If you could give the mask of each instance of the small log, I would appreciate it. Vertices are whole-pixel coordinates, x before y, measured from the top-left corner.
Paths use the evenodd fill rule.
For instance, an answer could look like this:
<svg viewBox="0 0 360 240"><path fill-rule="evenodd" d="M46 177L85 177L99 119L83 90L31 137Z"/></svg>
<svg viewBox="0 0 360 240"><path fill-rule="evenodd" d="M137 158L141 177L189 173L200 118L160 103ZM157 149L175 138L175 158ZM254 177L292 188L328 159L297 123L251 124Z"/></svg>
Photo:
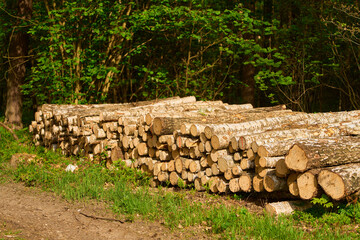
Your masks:
<svg viewBox="0 0 360 240"><path fill-rule="evenodd" d="M236 165L232 167L232 174L235 176L240 176L243 172L243 170L240 165Z"/></svg>
<svg viewBox="0 0 360 240"><path fill-rule="evenodd" d="M292 214L295 210L300 211L307 210L305 209L311 208L312 205L308 202L300 201L283 201L281 202L277 202L269 203L265 205L265 211L270 214L273 215L279 215L283 214L284 215L288 215Z"/></svg>
<svg viewBox="0 0 360 240"><path fill-rule="evenodd" d="M228 135L213 135L211 138L211 144L212 146L215 150L224 149L228 147L230 142L230 136Z"/></svg>
<svg viewBox="0 0 360 240"><path fill-rule="evenodd" d="M241 190L239 183L239 178L234 178L230 180L229 183L229 190L234 193L240 192Z"/></svg>
<svg viewBox="0 0 360 240"><path fill-rule="evenodd" d="M243 172L243 173L239 178L239 185L241 190L245 192L250 192L252 189L252 185L254 174L255 173L247 172Z"/></svg>
<svg viewBox="0 0 360 240"><path fill-rule="evenodd" d="M217 182L216 188L217 187L219 193L225 193L229 192L229 183L225 180L221 178L219 178Z"/></svg>
<svg viewBox="0 0 360 240"><path fill-rule="evenodd" d="M174 186L178 185L178 181L180 177L179 176L176 172L171 172L169 176L169 180L172 185Z"/></svg>
<svg viewBox="0 0 360 240"><path fill-rule="evenodd" d="M263 178L258 175L255 175L253 178L253 188L255 192L263 192L264 190Z"/></svg>
<svg viewBox="0 0 360 240"><path fill-rule="evenodd" d="M299 173L294 172L290 174L287 179L287 183L289 190L289 191L292 195L296 197L299 196L299 190L297 182L297 178L299 174Z"/></svg>
<svg viewBox="0 0 360 240"><path fill-rule="evenodd" d="M232 168L235 164L233 160L233 156L229 155L225 155L223 156L218 159L218 164L217 162L220 172L224 173L227 170Z"/></svg>
<svg viewBox="0 0 360 240"><path fill-rule="evenodd" d="M246 158L243 158L240 163L240 166L242 170L246 170L253 169L255 166L255 162L254 160L250 160Z"/></svg>
<svg viewBox="0 0 360 240"><path fill-rule="evenodd" d="M276 172L277 176L282 177L284 177L290 173L290 171L286 164L285 163L285 158L278 160L275 167Z"/></svg>
<svg viewBox="0 0 360 240"><path fill-rule="evenodd" d="M285 156L281 156L279 157L260 157L258 162L260 167L267 168L274 168L276 167L276 163L281 159L285 159Z"/></svg>
<svg viewBox="0 0 360 240"><path fill-rule="evenodd" d="M207 190L205 188L201 183L201 178L196 178L194 181L194 185L196 190L199 191L203 191Z"/></svg>
<svg viewBox="0 0 360 240"><path fill-rule="evenodd" d="M275 170L273 171L268 172L264 178L264 187L267 192L279 191L283 190L287 190L287 183L285 179L284 178L280 178L275 175Z"/></svg>
<svg viewBox="0 0 360 240"><path fill-rule="evenodd" d="M224 178L227 180L231 180L234 176L232 173L232 168L227 169L224 173Z"/></svg>

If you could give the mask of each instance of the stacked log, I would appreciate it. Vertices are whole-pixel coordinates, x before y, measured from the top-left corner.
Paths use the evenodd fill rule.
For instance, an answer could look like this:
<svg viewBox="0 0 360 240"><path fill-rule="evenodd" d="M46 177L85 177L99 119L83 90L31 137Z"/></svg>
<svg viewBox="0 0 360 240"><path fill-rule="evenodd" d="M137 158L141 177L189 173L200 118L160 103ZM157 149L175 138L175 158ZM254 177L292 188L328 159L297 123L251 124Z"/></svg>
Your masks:
<svg viewBox="0 0 360 240"><path fill-rule="evenodd" d="M193 97L176 97L167 99L123 104L72 105L43 105L35 115L35 121L29 126L35 145L42 145L52 149L60 149L63 154L84 156L92 161L105 163L109 168L113 162L120 160L127 166L137 168L153 176L153 185L166 182L175 185L193 184L198 191L208 190L215 193L259 192L267 196L274 194L287 196L291 194L294 198L311 199L324 192L337 201L360 190L356 185L358 181L360 160L358 152L360 140L357 136L360 124L360 111L309 114L287 110L284 105L272 107L254 108L249 104L237 105L224 104L220 101L198 101ZM332 184L342 189L334 192Z"/></svg>

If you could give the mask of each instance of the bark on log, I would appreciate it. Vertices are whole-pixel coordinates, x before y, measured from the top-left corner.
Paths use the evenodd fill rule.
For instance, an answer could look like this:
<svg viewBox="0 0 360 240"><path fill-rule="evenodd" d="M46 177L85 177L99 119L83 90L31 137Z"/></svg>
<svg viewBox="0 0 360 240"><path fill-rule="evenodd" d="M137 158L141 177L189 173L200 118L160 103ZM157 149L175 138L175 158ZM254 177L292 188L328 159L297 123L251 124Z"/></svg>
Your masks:
<svg viewBox="0 0 360 240"><path fill-rule="evenodd" d="M281 215L281 214L285 215L289 215L293 213L295 211L302 211L307 209L311 207L312 206L309 202L299 201L283 201L281 202L277 202L269 203L265 205L265 211L270 214L273 215Z"/></svg>
<svg viewBox="0 0 360 240"><path fill-rule="evenodd" d="M360 162L360 137L341 137L343 138L323 139L316 139L300 141L291 147L288 154L285 159L285 162L288 168L295 171L303 172L309 169L315 168L319 168L329 166L334 166L341 165L349 163L356 163Z"/></svg>
<svg viewBox="0 0 360 240"><path fill-rule="evenodd" d="M287 183L285 179L284 178L280 178L276 176L275 171L270 171L272 172L268 172L264 178L264 187L267 192L279 191L283 190L287 190Z"/></svg>
<svg viewBox="0 0 360 240"><path fill-rule="evenodd" d="M350 164L333 167L322 170L320 172L318 175L318 182L327 195L329 195L332 199L336 200L340 200L360 190L360 163Z"/></svg>

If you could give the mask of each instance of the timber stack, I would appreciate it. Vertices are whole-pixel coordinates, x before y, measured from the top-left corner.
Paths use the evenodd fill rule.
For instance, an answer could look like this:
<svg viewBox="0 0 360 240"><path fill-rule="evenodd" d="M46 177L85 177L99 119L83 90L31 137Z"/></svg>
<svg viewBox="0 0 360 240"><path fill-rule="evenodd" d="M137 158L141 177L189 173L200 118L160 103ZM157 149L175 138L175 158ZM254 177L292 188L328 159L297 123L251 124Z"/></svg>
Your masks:
<svg viewBox="0 0 360 240"><path fill-rule="evenodd" d="M270 107L254 108L251 104L231 105L218 101L196 101L195 96L181 98L177 97L158 100L119 104L67 105L44 104L35 114L35 119L29 127L35 144L54 149L60 148L63 154L83 156L94 162L106 161L108 168L114 161L122 160L126 166L140 169L153 177L153 185L169 182L173 185L193 184L198 191L208 190L215 193L255 192L267 197L297 198L308 200L325 193L337 201L360 192L360 111L317 113L310 114L288 110L284 105Z"/></svg>

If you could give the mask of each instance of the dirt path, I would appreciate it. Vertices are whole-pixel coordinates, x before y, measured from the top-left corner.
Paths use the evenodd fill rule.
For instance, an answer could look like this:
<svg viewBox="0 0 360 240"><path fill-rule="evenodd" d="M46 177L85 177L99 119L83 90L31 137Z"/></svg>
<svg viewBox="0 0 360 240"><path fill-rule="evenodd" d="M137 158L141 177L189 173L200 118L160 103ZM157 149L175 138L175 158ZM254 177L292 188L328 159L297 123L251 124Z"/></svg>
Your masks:
<svg viewBox="0 0 360 240"><path fill-rule="evenodd" d="M89 240L104 239L108 240L117 239L159 239L163 240L174 239L208 239L208 236L200 232L185 230L178 230L172 232L161 224L143 221L128 222L122 223L114 221L110 221L90 218L83 215L81 213L92 216L108 218L115 218L113 214L100 203L70 203L50 193L44 192L38 189L25 187L17 183L4 183L0 185L0 239L27 239L35 240L39 239L64 240L74 239L79 240L83 239Z"/></svg>

